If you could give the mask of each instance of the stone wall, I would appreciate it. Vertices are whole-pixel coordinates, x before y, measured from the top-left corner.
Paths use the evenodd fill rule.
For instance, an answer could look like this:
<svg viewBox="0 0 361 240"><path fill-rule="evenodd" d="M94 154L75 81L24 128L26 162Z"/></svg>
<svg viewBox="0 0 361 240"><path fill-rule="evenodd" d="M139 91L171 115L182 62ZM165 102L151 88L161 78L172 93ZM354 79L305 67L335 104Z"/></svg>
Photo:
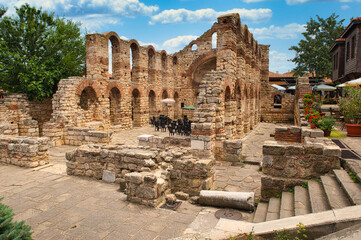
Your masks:
<svg viewBox="0 0 361 240"><path fill-rule="evenodd" d="M199 195L200 190L208 190L212 188L214 180L214 168L215 160L211 159L200 159L190 156L186 149L174 148L170 148L163 150L147 147L133 147L121 145L83 145L77 149L66 154L67 161L67 171L68 175L85 176L100 179L110 182L115 182L120 183L120 189L126 192L129 201L135 202L150 206L155 206L162 201L166 192L175 192L182 191L192 196Z"/></svg>
<svg viewBox="0 0 361 240"><path fill-rule="evenodd" d="M239 164L242 160L242 144L241 140L226 140L223 142L223 146L222 150L219 155L219 159L218 157L217 160L231 162L236 163L238 162Z"/></svg>
<svg viewBox="0 0 361 240"><path fill-rule="evenodd" d="M13 94L7 95L4 98L0 99L0 112L1 132L8 135L15 135L35 137L39 137L39 129L38 122L31 117L30 112L29 100L27 99L26 95L22 94Z"/></svg>
<svg viewBox="0 0 361 240"><path fill-rule="evenodd" d="M173 167L172 169L169 169L170 173L171 185L172 192L176 192L181 191L187 193L191 196L199 195L201 190L209 190L213 187L214 179L214 171L213 167L215 164L215 159L199 159L192 157L184 157L186 158L176 160L172 163Z"/></svg>
<svg viewBox="0 0 361 240"><path fill-rule="evenodd" d="M190 137L178 136L162 137L151 135L140 135L139 137L138 135L139 145L142 146L148 146L152 148L166 149L170 147L170 146L189 147L191 146L191 141Z"/></svg>
<svg viewBox="0 0 361 240"><path fill-rule="evenodd" d="M33 119L37 121L39 126L39 132L40 136L42 136L43 126L44 123L49 121L51 119L51 115L53 111L52 108L52 100L53 99L49 98L41 101L35 101L37 100L31 101L29 103L29 113L32 118Z"/></svg>
<svg viewBox="0 0 361 240"><path fill-rule="evenodd" d="M168 182L169 178L164 170L163 175L162 174L143 172L142 173L136 172L128 173L125 175L127 200L131 202L140 204L152 207L155 207L161 204L165 199L165 193L169 191L169 184Z"/></svg>
<svg viewBox="0 0 361 240"><path fill-rule="evenodd" d="M270 91L268 92L268 96L264 101L264 108L262 112L262 121L268 122L279 123L293 123L294 121L294 102L295 96L288 93L282 93L278 90L272 87L270 87ZM281 100L281 104L277 104L275 100L279 96Z"/></svg>
<svg viewBox="0 0 361 240"><path fill-rule="evenodd" d="M64 136L64 144L69 145L78 146L92 143L96 144L100 144L109 143L111 139L111 135L113 135L109 132L101 131L93 131L95 130L91 128L73 127L67 127Z"/></svg>
<svg viewBox="0 0 361 240"><path fill-rule="evenodd" d="M302 128L294 126L289 128L287 127L276 127L275 130L275 137L274 137L276 141L296 142L301 143L303 142L302 132Z"/></svg>
<svg viewBox="0 0 361 240"><path fill-rule="evenodd" d="M35 137L15 136L10 136L0 135L0 162L7 163L19 166L28 167L36 167L44 165L49 163L48 150L48 143L49 139L44 137L39 138Z"/></svg>
<svg viewBox="0 0 361 240"><path fill-rule="evenodd" d="M266 199L282 192L290 190L293 186L302 184L305 180L318 178L322 175L332 171L334 169L340 168L340 160L341 152L340 148L329 139L323 138L314 138L304 137L304 144L270 141L266 141L263 146L263 152L262 171L266 176L262 177L261 182L262 185L261 192L262 199Z"/></svg>

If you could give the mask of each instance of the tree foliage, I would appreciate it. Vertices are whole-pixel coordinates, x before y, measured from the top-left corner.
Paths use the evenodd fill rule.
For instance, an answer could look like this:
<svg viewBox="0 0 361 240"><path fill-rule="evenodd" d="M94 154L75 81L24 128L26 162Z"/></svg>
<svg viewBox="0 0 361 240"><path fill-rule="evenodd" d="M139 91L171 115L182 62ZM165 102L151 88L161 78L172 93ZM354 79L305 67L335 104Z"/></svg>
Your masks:
<svg viewBox="0 0 361 240"><path fill-rule="evenodd" d="M292 46L288 49L296 52L296 57L290 60L296 64L296 66L293 70L296 76L299 76L309 72L315 77L330 77L332 73L332 54L329 49L342 32L344 28L343 23L344 19L338 21L337 19L339 16L334 13L329 18L324 19L316 15L317 20L310 18L310 21L306 25L306 32L301 33L305 39L302 39L298 44L298 46Z"/></svg>
<svg viewBox="0 0 361 240"><path fill-rule="evenodd" d="M10 208L0 202L0 240L16 240L14 239L21 240L32 240L31 235L32 233L30 232L31 228L30 226L24 224L24 222L12 222L14 214ZM0 197L0 201L2 200Z"/></svg>
<svg viewBox="0 0 361 240"><path fill-rule="evenodd" d="M0 87L4 90L10 93L26 93L29 99L35 99L40 100L51 96L56 91L58 82L63 78L83 75L85 71L85 39L80 32L79 23L75 23L64 18L54 17L54 13L49 13L26 4L16 9L16 16L12 17L4 16L0 21Z"/></svg>

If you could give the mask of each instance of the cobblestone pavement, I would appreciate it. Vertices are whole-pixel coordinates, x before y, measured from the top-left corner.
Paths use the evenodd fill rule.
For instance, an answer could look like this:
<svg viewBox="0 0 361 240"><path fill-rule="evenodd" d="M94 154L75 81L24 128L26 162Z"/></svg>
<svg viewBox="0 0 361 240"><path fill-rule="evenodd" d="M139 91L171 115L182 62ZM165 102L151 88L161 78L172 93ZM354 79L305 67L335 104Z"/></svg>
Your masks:
<svg viewBox="0 0 361 240"><path fill-rule="evenodd" d="M36 171L13 166L0 165L0 196L4 198L3 203L9 205L15 212L15 221L25 220L27 224L31 225L34 232L33 237L40 240L58 239L116 239L120 240L125 239L143 240L152 239L169 239L181 235L186 228L203 208L184 202L177 211L150 208L128 203L124 194L117 191L119 185L103 183L99 181L60 174L50 172L51 167Z"/></svg>
<svg viewBox="0 0 361 240"><path fill-rule="evenodd" d="M148 127L141 127L135 128L129 131L124 131L118 132L113 134L112 137L111 143L114 144L139 145L138 144L137 136L145 134L155 135L156 136L165 137L169 136L169 132L168 131L164 132L159 131L155 131L155 128L151 126L146 126ZM174 135L177 136L179 135Z"/></svg>

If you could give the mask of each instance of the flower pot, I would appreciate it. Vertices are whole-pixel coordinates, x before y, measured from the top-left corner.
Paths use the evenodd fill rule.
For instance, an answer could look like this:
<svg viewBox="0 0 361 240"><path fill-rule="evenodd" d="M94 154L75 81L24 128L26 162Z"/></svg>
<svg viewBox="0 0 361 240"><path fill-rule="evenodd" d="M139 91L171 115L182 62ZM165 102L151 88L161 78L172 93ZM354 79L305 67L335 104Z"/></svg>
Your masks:
<svg viewBox="0 0 361 240"><path fill-rule="evenodd" d="M361 137L361 124L346 124L347 130L347 136L360 137Z"/></svg>
<svg viewBox="0 0 361 240"><path fill-rule="evenodd" d="M312 123L310 123L311 130L312 129L314 129L318 126L316 124Z"/></svg>
<svg viewBox="0 0 361 240"><path fill-rule="evenodd" d="M323 130L324 134L324 137L329 137L331 133L331 131L327 130Z"/></svg>
<svg viewBox="0 0 361 240"><path fill-rule="evenodd" d="M321 115L321 117L326 115L327 114L323 112L319 114Z"/></svg>

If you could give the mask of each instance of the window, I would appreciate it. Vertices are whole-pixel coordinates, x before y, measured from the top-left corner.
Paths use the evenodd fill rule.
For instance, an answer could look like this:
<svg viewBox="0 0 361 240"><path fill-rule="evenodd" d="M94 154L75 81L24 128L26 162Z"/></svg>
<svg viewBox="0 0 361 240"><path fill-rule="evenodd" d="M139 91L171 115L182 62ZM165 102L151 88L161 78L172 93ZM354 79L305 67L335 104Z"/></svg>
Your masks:
<svg viewBox="0 0 361 240"><path fill-rule="evenodd" d="M355 36L353 36L351 40L351 58L352 60L355 56L355 48L356 50L355 43Z"/></svg>
<svg viewBox="0 0 361 240"><path fill-rule="evenodd" d="M347 42L346 49L346 60L349 60L350 58L350 42Z"/></svg>
<svg viewBox="0 0 361 240"><path fill-rule="evenodd" d="M282 108L282 96L280 95L275 95L274 98L274 105L273 103L274 108Z"/></svg>

